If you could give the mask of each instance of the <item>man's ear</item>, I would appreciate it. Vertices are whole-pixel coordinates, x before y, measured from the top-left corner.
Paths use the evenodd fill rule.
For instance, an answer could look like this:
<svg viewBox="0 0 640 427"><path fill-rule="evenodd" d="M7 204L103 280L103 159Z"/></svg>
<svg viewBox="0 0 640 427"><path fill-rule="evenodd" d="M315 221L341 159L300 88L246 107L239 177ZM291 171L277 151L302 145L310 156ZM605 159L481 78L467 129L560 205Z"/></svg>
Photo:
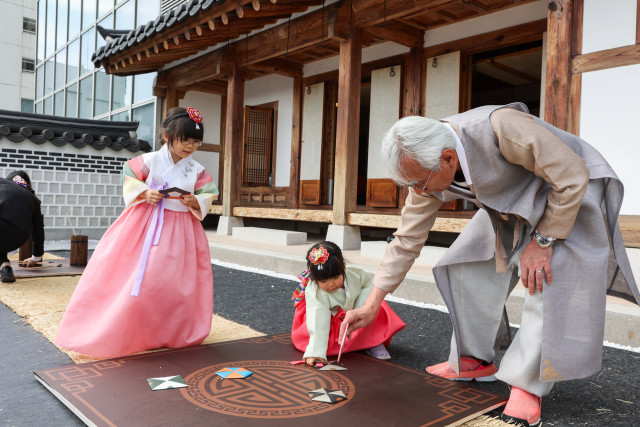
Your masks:
<svg viewBox="0 0 640 427"><path fill-rule="evenodd" d="M441 155L441 161L449 165L454 164L457 158L457 154L456 154L455 150L448 148L444 150L443 151Z"/></svg>

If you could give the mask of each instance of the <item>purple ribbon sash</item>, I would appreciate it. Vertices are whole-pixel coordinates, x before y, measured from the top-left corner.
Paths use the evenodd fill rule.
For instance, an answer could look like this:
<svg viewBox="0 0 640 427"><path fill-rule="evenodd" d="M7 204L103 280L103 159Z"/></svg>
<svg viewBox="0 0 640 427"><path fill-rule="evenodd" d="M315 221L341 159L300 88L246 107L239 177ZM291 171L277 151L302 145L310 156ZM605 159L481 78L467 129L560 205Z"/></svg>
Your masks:
<svg viewBox="0 0 640 427"><path fill-rule="evenodd" d="M154 209L152 218L145 239L140 260L137 268L136 275L131 293L131 296L138 296L146 268L150 252L151 246L157 246L159 242L163 225L164 215L164 199L161 199ZM153 182L150 183L150 188L158 190L166 189L168 185L166 182L162 185L158 185Z"/></svg>

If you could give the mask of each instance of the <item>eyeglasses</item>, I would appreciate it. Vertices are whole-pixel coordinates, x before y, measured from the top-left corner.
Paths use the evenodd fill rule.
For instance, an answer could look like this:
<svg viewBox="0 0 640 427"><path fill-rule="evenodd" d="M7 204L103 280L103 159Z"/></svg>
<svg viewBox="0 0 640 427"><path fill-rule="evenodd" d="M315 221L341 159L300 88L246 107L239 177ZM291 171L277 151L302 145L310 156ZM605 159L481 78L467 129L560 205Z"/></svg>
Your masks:
<svg viewBox="0 0 640 427"><path fill-rule="evenodd" d="M432 169L426 181L426 182L423 187L419 188L414 185L410 185L414 190L418 190L422 193L423 193L427 192L425 191L427 187L431 177L433 173L433 171Z"/></svg>
<svg viewBox="0 0 640 427"><path fill-rule="evenodd" d="M180 138L176 138L176 140L186 147L194 146L199 147L201 146L203 142L201 141L196 141L185 139Z"/></svg>

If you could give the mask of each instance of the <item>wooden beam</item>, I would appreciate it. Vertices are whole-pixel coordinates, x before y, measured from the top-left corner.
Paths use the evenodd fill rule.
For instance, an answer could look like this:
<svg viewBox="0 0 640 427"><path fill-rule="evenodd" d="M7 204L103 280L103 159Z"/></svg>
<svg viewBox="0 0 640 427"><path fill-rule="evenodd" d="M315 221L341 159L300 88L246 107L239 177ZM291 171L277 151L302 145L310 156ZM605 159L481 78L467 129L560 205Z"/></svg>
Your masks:
<svg viewBox="0 0 640 427"><path fill-rule="evenodd" d="M549 10L548 19L548 37L546 63L545 112L545 121L563 130L567 130L570 76L569 71L571 47L572 13L573 8L570 0L551 0L548 5Z"/></svg>
<svg viewBox="0 0 640 427"><path fill-rule="evenodd" d="M252 64L250 70L265 72L271 74L278 74L295 78L302 74L302 64L297 63L280 58L272 58L265 61Z"/></svg>
<svg viewBox="0 0 640 427"><path fill-rule="evenodd" d="M382 23L391 21L418 13L427 11L451 3L451 0L388 0L384 1L368 0L353 0L353 9L356 13L354 27L364 28Z"/></svg>
<svg viewBox="0 0 640 427"><path fill-rule="evenodd" d="M582 74L572 74L570 80L568 114L567 131L576 135L580 135L580 124L581 102L582 80Z"/></svg>
<svg viewBox="0 0 640 427"><path fill-rule="evenodd" d="M224 153L224 166L223 173L224 177L223 190L223 216L231 216L233 213L233 208L237 201L237 193L241 180L239 175L241 170L238 166L242 160L242 156L244 120L243 108L244 106L244 82L240 65L236 60L232 64L231 74L229 75L227 96L225 132Z"/></svg>
<svg viewBox="0 0 640 427"><path fill-rule="evenodd" d="M361 59L362 55L361 34L360 30L354 30L349 40L341 42L340 47L337 125L334 185L333 223L339 225L347 225L347 213L355 211L356 205L357 173L359 137L359 123L361 80Z"/></svg>
<svg viewBox="0 0 640 427"><path fill-rule="evenodd" d="M366 32L374 36L388 41L392 41L411 48L423 47L424 32L419 29L402 23L397 21L392 21L385 23L366 28Z"/></svg>
<svg viewBox="0 0 640 427"><path fill-rule="evenodd" d="M227 47L217 50L200 58L198 61L192 61L182 64L167 71L169 80L174 85L178 87L189 86L202 81L210 80L227 72L227 62L229 58L226 54Z"/></svg>
<svg viewBox="0 0 640 427"><path fill-rule="evenodd" d="M606 69L630 65L640 64L640 45L635 45L627 46L605 50L577 56L571 60L571 71L574 73L581 73Z"/></svg>
<svg viewBox="0 0 640 427"><path fill-rule="evenodd" d="M424 54L425 58L437 56L448 53L458 51L464 51L468 54L472 54L503 47L506 47L542 39L542 35L547 29L547 20L542 20L534 21L524 24L498 30L438 45L426 47Z"/></svg>
<svg viewBox="0 0 640 427"><path fill-rule="evenodd" d="M294 209L276 208L252 207L235 207L233 210L233 216L244 217L278 219L318 222L331 223L332 217L332 212L328 210Z"/></svg>
<svg viewBox="0 0 640 427"><path fill-rule="evenodd" d="M400 223L401 215L374 214L364 213L350 213L347 217L347 221L348 225L352 225L373 227L397 229ZM449 218L437 217L431 231L459 233L463 230L470 221L468 218Z"/></svg>
<svg viewBox="0 0 640 427"><path fill-rule="evenodd" d="M294 208L298 208L298 200L300 181L300 155L302 116L303 90L304 89L302 75L294 77L292 104L292 127L291 158L289 189L289 207Z"/></svg>
<svg viewBox="0 0 640 427"><path fill-rule="evenodd" d="M479 62L485 63L491 67L509 74L524 80L535 83L540 83L540 78L531 75L523 72L512 67L511 67L492 59L480 61Z"/></svg>
<svg viewBox="0 0 640 427"><path fill-rule="evenodd" d="M189 86L180 87L181 90L188 91L193 91L202 92L221 95L226 95L227 91L227 83L219 80L214 80L208 81L199 82Z"/></svg>

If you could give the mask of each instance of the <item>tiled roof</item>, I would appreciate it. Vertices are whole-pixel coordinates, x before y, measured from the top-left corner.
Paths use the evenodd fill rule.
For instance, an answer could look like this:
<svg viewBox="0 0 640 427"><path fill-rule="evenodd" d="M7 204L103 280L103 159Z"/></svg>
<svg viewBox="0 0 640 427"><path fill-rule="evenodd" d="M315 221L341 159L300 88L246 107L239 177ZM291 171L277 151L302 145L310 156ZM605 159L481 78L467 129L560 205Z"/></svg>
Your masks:
<svg viewBox="0 0 640 427"><path fill-rule="evenodd" d="M100 67L102 60L110 56L142 42L168 29L190 17L198 15L201 11L205 11L209 9L214 5L223 3L227 0L191 0L184 3L172 10L161 15L154 20L140 26L135 29L128 31L99 29L100 33L107 42L105 46L100 47L92 56L92 61L96 67Z"/></svg>
<svg viewBox="0 0 640 427"><path fill-rule="evenodd" d="M97 150L108 148L114 151L121 151L123 148L134 153L140 151L146 152L151 151L151 147L147 141L137 139L135 131L138 127L139 122L130 122L95 120L77 119L4 110L0 110L0 138L5 138L15 143L19 143L27 139L36 144L43 144L47 141L58 147L70 144L78 149L89 146Z"/></svg>

